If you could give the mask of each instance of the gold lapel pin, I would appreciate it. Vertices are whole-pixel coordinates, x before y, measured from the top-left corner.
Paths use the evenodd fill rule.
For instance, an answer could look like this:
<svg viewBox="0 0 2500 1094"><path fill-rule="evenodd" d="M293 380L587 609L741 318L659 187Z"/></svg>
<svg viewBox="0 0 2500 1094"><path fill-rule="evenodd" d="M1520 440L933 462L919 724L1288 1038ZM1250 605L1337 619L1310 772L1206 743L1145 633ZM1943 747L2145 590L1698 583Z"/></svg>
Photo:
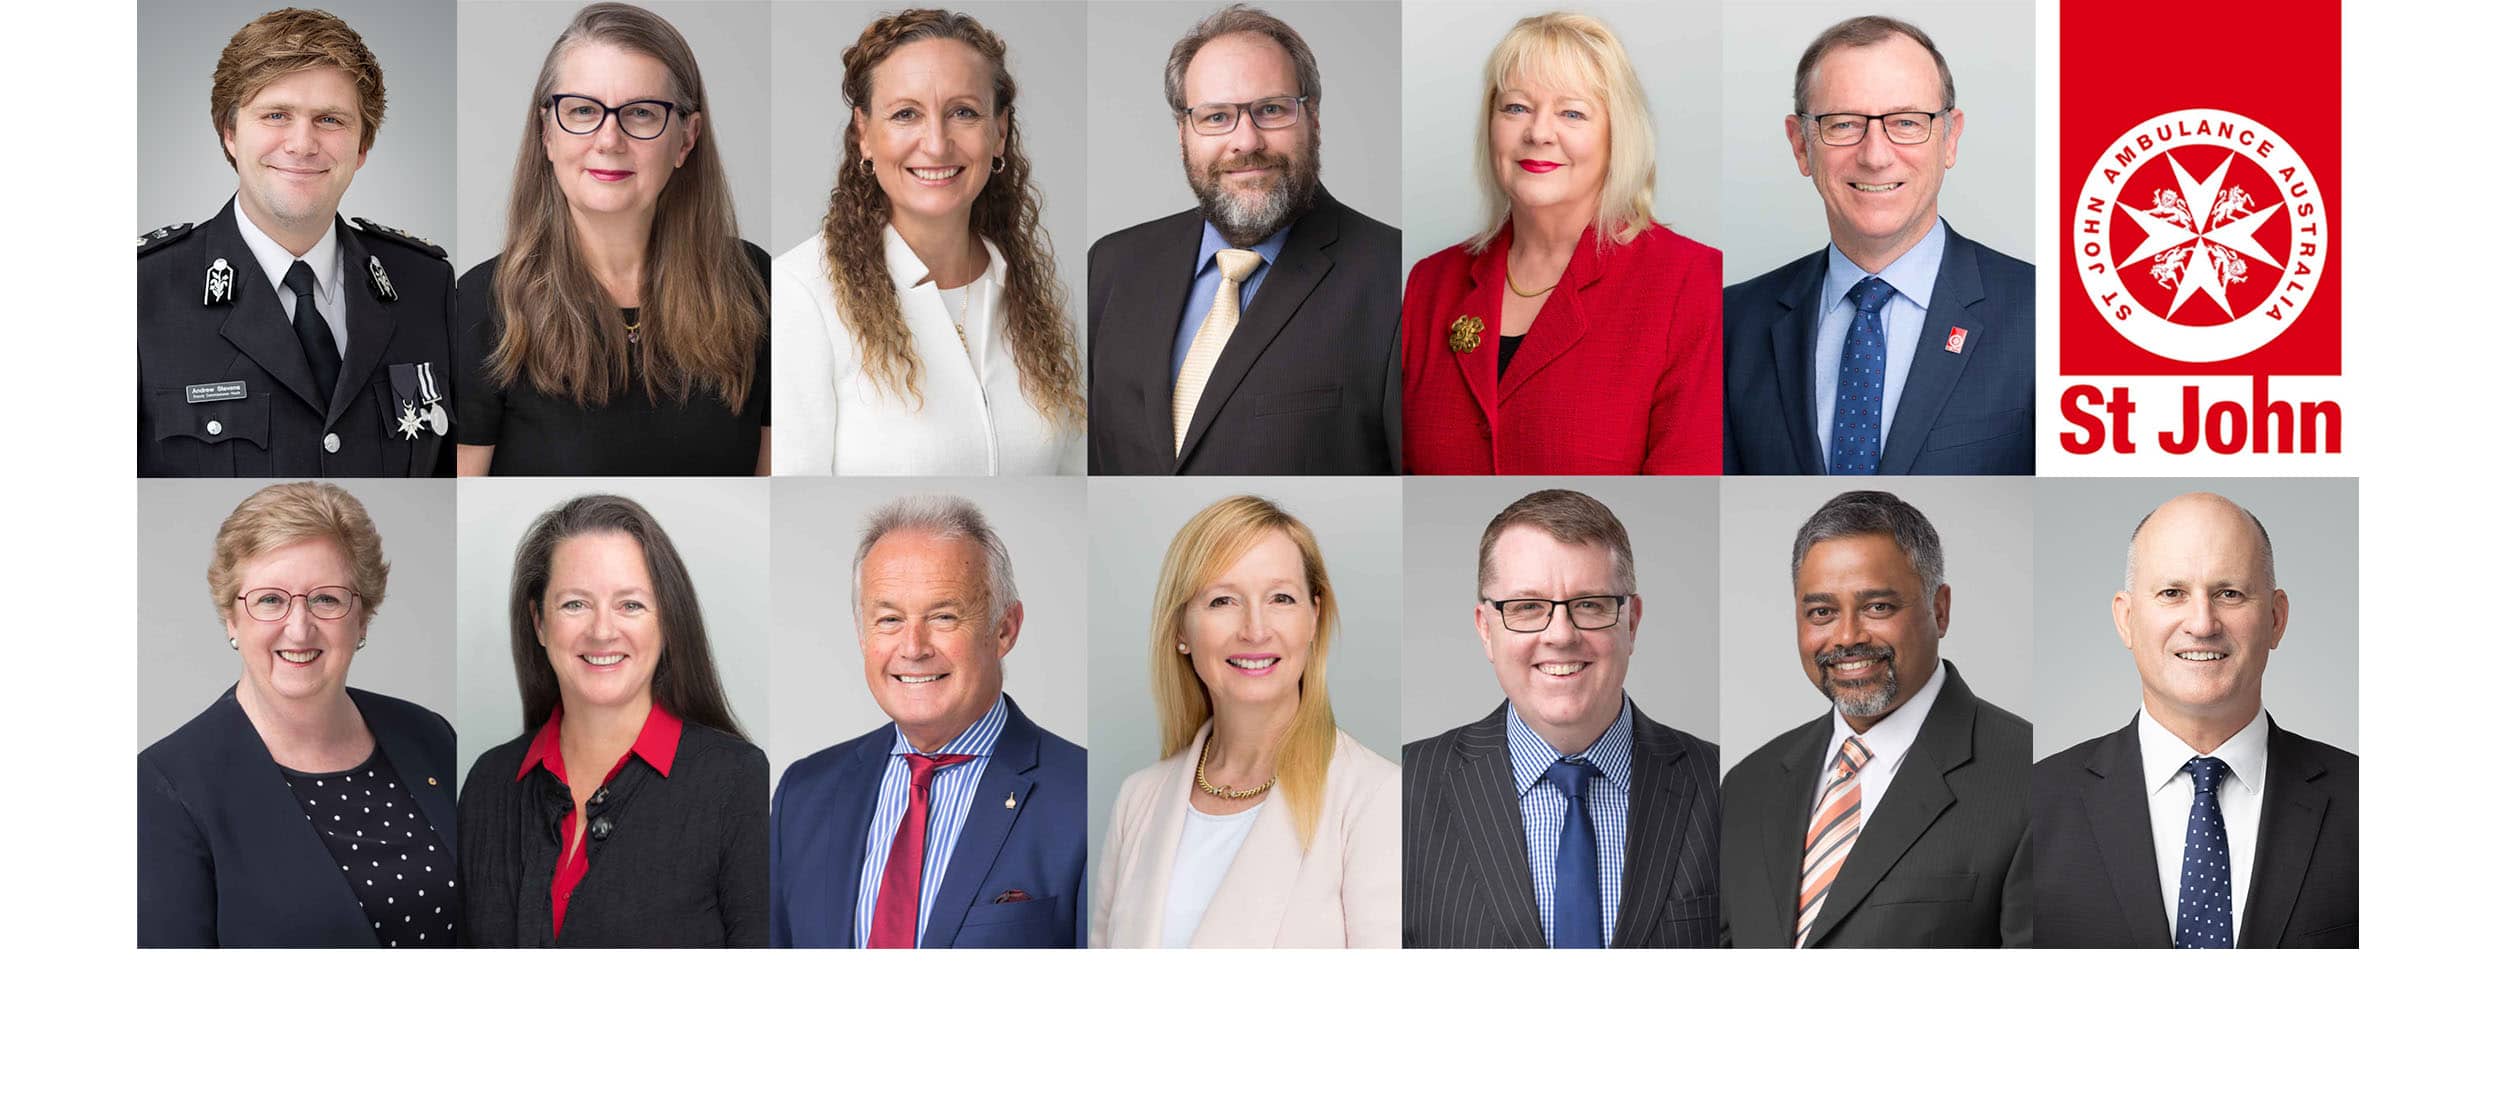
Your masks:
<svg viewBox="0 0 2500 1094"><path fill-rule="evenodd" d="M1005 807L1012 810L1016 807L1016 797L1011 793L1005 800Z"/></svg>
<svg viewBox="0 0 2500 1094"><path fill-rule="evenodd" d="M1481 334L1485 325L1483 319L1470 315L1463 315L1452 324L1448 344L1453 351L1463 354L1474 352L1481 345Z"/></svg>

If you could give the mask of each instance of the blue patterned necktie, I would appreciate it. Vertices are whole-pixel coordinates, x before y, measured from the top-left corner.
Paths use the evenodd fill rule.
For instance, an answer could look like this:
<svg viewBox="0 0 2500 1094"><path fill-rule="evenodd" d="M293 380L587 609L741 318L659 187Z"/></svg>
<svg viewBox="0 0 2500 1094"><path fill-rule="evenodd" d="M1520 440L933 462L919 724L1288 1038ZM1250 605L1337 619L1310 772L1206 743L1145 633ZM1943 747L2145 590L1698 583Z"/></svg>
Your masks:
<svg viewBox="0 0 2500 1094"><path fill-rule="evenodd" d="M2203 755L2183 765L2194 781L2195 793L2190 810L2179 881L2176 911L2175 948L2233 948L2232 874L2228 839L2216 792L2229 769L2221 759Z"/></svg>
<svg viewBox="0 0 2500 1094"><path fill-rule="evenodd" d="M1829 472L1836 475L1872 475L1878 466L1883 438L1882 423L1887 348L1882 312L1897 290L1878 277L1866 277L1850 289L1846 296L1856 309L1842 348L1828 462Z"/></svg>
<svg viewBox="0 0 2500 1094"><path fill-rule="evenodd" d="M1604 948L1597 846L1587 799L1588 783L1597 770L1587 763L1561 759L1549 766L1546 776L1566 798L1564 824L1557 849L1552 940L1553 948Z"/></svg>

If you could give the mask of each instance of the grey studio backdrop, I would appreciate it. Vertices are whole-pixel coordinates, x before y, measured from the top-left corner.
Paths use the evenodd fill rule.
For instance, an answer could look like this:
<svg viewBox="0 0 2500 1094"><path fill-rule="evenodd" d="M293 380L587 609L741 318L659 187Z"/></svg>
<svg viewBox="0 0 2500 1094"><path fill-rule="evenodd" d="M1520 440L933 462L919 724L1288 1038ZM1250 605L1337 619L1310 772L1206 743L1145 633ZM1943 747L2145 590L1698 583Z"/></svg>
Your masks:
<svg viewBox="0 0 2500 1094"><path fill-rule="evenodd" d="M1477 159L1488 155L1483 129L1484 65L1498 42L1520 18L1557 10L1551 3L1471 3L1409 2L1403 45L1404 264L1409 269L1422 258L1467 239L1483 228L1488 213L1479 195ZM1720 64L1718 0L1673 0L1669 2L1600 2L1568 7L1606 21L1624 45L1643 87L1656 136L1657 181L1653 193L1653 217L1679 234L1720 247Z"/></svg>
<svg viewBox="0 0 2500 1094"><path fill-rule="evenodd" d="M355 29L382 68L386 93L385 117L367 159L341 200L340 213L401 228L449 247L454 235L452 184L454 143L453 82L454 5L448 0L324 0L319 5ZM142 0L138 7L137 110L137 230L209 219L236 191L236 171L226 161L209 113L211 85L219 55L236 31L256 17L286 5L275 0Z"/></svg>
<svg viewBox="0 0 2500 1094"><path fill-rule="evenodd" d="M1764 477L1721 480L1721 660L1722 764L1729 768L1778 735L1832 709L1800 666L1789 564L1795 532L1826 500L1850 489L1886 490L1919 509L1936 528L1943 543L1945 585L1952 589L1950 622L1939 648L1942 657L1954 663L1977 696L2024 718L2034 718L2032 559L2034 480L2027 478L1876 477L1847 481L1824 477Z"/></svg>
<svg viewBox="0 0 2500 1094"><path fill-rule="evenodd" d="M1330 699L1341 730L1393 763L1399 755L1399 690L1401 595L1400 479L1382 477L1311 478L1258 476L1175 479L1099 478L1088 480L1090 712L1100 731L1089 736L1089 843L1097 863L1120 786L1128 776L1160 761L1160 723L1147 675L1148 618L1164 554L1181 526L1204 507L1237 493L1264 496L1307 525L1318 542L1339 600L1340 627L1329 660Z"/></svg>
<svg viewBox="0 0 2500 1094"><path fill-rule="evenodd" d="M1080 329L1085 298L1086 91L1087 67L1084 3L1068 0L992 1L946 5L975 17L1007 44L1007 65L1017 84L1016 118L1071 317ZM850 109L843 103L841 54L874 19L905 6L897 3L782 2L773 5L772 185L769 240L758 241L776 255L802 244L820 229L839 162Z"/></svg>
<svg viewBox="0 0 2500 1094"><path fill-rule="evenodd" d="M565 0L464 0L459 6L458 154L457 212L460 235L452 257L462 273L502 251L512 177L531 93L547 52L582 5ZM675 25L693 51L708 92L702 140L714 140L729 182L744 239L771 250L767 230L771 130L769 94L771 4L763 0L717 0L710 2L651 0L639 4ZM544 155L532 141L532 155Z"/></svg>
<svg viewBox="0 0 2500 1094"><path fill-rule="evenodd" d="M1405 600L1402 689L1402 739L1411 743L1481 719L1505 698L1473 623L1478 548L1485 526L1508 505L1536 489L1567 487L1593 496L1614 512L1631 538L1643 614L1624 688L1645 715L1706 740L1718 740L1718 480L1710 478L1625 477L1549 478L1413 478L1404 483Z"/></svg>
<svg viewBox="0 0 2500 1094"><path fill-rule="evenodd" d="M1805 48L1822 30L1845 19L1878 12L1916 24L1932 38L1951 69L1965 120L1955 165L1945 175L1937 208L1956 231L1995 250L2031 262L2035 251L2035 17L2032 3L1908 0L1877 9L1856 1L1793 3L1730 0L1722 5L1725 92L1722 105L1725 224L1738 227L1722 243L1727 283L1743 282L1828 245L1829 229L1813 180L1798 174L1781 121L1791 110L1795 67Z"/></svg>
<svg viewBox="0 0 2500 1094"><path fill-rule="evenodd" d="M2127 544L2138 521L2171 497L2194 491L2217 491L2250 511L2264 524L2275 550L2276 583L2289 597L2288 625L2281 645L2270 653L2263 687L2266 708L2286 730L2358 753L2357 483L2355 479L2075 479L2038 479L2035 584L2038 612L2036 640L2040 663L2057 669L2040 673L2034 747L2040 758L2121 728L2140 706L2142 689L2131 652L2120 642L2110 605L2123 580Z"/></svg>
<svg viewBox="0 0 2500 1094"><path fill-rule="evenodd" d="M1177 122L1163 96L1162 70L1173 45L1199 21L1224 5L1217 2L1152 2L1097 2L1086 5L1089 45L1087 150L1090 170L1085 196L1087 244L1119 229L1197 207L1180 160ZM1258 5L1294 28L1312 50L1321 74L1321 183L1341 202L1394 228L1402 223L1400 168L1396 153L1401 125L1399 69L1401 6L1387 0L1344 0L1331 3L1279 2Z"/></svg>
<svg viewBox="0 0 2500 1094"><path fill-rule="evenodd" d="M768 483L753 478L472 478L459 481L458 590L459 769L464 780L480 753L538 727L521 725L520 699L513 667L507 603L514 551L527 527L543 511L580 494L613 493L634 500L650 512L670 538L688 568L701 607L714 659L733 714L754 743L768 750Z"/></svg>
<svg viewBox="0 0 2500 1094"><path fill-rule="evenodd" d="M142 748L181 727L242 675L240 654L219 642L225 636L205 582L219 526L244 499L275 480L144 480L139 480L139 664L144 666L139 693L139 742ZM374 523L390 568L383 601L370 623L367 647L354 655L347 683L352 687L410 701L451 719L454 699L451 587L453 571L453 483L448 480L350 479L336 483L359 500Z"/></svg>
<svg viewBox="0 0 2500 1094"><path fill-rule="evenodd" d="M1005 688L1028 717L1050 732L1081 746L1087 743L1085 484L1081 479L805 479L776 479L772 485L772 721L776 728L772 757L774 784L790 764L814 752L879 728L889 721L867 686L852 601L851 566L862 524L870 511L891 500L913 494L958 495L979 507L1009 551L1019 596L1025 606L1023 630L1004 663Z"/></svg>

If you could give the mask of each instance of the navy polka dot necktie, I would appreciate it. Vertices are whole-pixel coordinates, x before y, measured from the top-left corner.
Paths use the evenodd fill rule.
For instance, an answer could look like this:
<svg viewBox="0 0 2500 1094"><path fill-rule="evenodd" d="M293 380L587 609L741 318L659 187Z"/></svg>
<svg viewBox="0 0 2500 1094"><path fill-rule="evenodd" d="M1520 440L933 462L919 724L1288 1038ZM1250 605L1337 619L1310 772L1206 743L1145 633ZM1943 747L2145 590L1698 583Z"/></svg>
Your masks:
<svg viewBox="0 0 2500 1094"><path fill-rule="evenodd" d="M1898 291L1878 277L1867 277L1846 293L1856 310L1842 348L1828 462L1831 475L1871 475L1876 471L1883 442L1882 420L1887 350L1882 309Z"/></svg>
<svg viewBox="0 0 2500 1094"><path fill-rule="evenodd" d="M2194 782L2195 792L2190 811L2179 880L2174 948L2233 948L2232 879L2229 843L2216 792L2229 769L2220 758L2206 756L2193 759L2183 766Z"/></svg>

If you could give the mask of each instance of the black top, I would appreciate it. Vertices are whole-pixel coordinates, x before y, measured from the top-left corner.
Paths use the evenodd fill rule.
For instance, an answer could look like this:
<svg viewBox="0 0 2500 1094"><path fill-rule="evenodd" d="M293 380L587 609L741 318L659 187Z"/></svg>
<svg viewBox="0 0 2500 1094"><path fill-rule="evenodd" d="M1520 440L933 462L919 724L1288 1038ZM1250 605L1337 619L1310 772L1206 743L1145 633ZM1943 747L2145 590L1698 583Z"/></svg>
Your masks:
<svg viewBox="0 0 2500 1094"><path fill-rule="evenodd" d="M698 390L682 405L664 396L655 404L637 384L600 406L581 406L566 397L541 393L524 381L508 389L497 388L487 376L486 361L502 332L494 301L499 255L472 269L459 279L456 324L458 444L495 446L491 472L497 475L749 476L755 472L763 428L769 427L771 402L769 338L757 341L753 381L742 411L734 412L714 394ZM769 277L769 256L752 243L741 243L760 276Z"/></svg>
<svg viewBox="0 0 2500 1094"><path fill-rule="evenodd" d="M343 772L306 773L280 767L285 780L334 861L349 882L379 943L387 947L451 947L459 911L455 867L449 846L431 828L386 755L378 747L361 765Z"/></svg>
<svg viewBox="0 0 2500 1094"><path fill-rule="evenodd" d="M607 799L593 818L609 821L604 839L594 828L580 853L590 855L588 870L572 893L560 939L553 931L550 893L572 804L569 791L541 764L516 780L535 730L487 751L471 768L460 793L461 878L466 914L459 936L463 947L763 947L768 935L768 764L761 749L726 733L688 721L683 729L669 775L662 776L633 752L606 788Z"/></svg>
<svg viewBox="0 0 2500 1094"><path fill-rule="evenodd" d="M1497 366L1497 379L1506 375L1507 367L1520 346L1524 341L1525 334L1515 335L1499 336Z"/></svg>

